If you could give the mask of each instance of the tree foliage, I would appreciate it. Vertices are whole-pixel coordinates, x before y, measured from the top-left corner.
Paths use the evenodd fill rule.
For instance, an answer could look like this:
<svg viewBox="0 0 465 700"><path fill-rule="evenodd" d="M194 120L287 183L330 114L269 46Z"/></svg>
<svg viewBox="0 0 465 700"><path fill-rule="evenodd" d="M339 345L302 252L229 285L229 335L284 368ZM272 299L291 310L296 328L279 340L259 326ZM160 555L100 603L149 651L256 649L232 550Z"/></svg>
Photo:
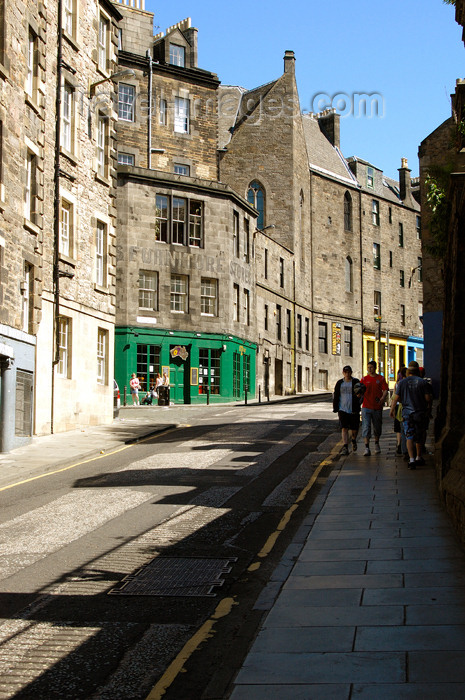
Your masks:
<svg viewBox="0 0 465 700"><path fill-rule="evenodd" d="M430 226L430 231L432 242L424 245L427 252L436 259L441 260L445 259L447 249L448 231L451 209L448 193L450 182L450 175L452 171L452 166L438 167L431 168L425 180L426 192L426 198L431 211Z"/></svg>

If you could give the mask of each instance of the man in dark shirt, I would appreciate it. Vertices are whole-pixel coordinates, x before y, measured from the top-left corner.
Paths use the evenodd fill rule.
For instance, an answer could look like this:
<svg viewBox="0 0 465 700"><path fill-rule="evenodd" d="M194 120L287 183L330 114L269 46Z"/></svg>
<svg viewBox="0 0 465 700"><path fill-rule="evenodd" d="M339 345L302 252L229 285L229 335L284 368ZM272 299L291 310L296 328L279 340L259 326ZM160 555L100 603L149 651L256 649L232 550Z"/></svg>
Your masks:
<svg viewBox="0 0 465 700"><path fill-rule="evenodd" d="M390 413L391 417L395 416L397 402L402 403L402 416L409 455L409 468L412 469L425 464L421 454L422 447L426 440L426 434L431 413L432 399L431 386L420 377L419 364L415 361L411 361L408 366L407 377L399 382L396 387L396 392L393 396Z"/></svg>

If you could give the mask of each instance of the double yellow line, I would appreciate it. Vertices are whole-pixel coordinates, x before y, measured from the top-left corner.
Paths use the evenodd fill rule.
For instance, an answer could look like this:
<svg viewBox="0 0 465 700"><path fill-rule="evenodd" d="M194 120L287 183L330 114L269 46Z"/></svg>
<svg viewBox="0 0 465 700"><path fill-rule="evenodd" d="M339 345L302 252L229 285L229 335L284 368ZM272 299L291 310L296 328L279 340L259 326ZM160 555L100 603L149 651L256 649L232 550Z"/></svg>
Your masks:
<svg viewBox="0 0 465 700"><path fill-rule="evenodd" d="M177 428L169 428L165 430L127 444L113 450L67 466L62 468L40 474L8 485L0 488L0 492L2 492L18 486L67 471L79 466L108 457L128 449L133 446L164 435L176 429Z"/></svg>
<svg viewBox="0 0 465 700"><path fill-rule="evenodd" d="M239 605L234 598L228 597L221 600L212 615L186 643L148 695L146 700L160 700L179 674L184 671L184 665L199 647L204 642L213 636L215 623L220 619L229 615L235 605ZM306 497L318 478L323 468L333 463L334 456L340 451L340 444L337 444L332 450L328 458L324 459L315 470L307 484L300 493L294 503L290 506L281 519L275 531L271 534L256 557L262 560L270 554L280 535L289 523L293 514L299 507ZM261 561L255 561L246 569L250 573L257 571L261 565Z"/></svg>

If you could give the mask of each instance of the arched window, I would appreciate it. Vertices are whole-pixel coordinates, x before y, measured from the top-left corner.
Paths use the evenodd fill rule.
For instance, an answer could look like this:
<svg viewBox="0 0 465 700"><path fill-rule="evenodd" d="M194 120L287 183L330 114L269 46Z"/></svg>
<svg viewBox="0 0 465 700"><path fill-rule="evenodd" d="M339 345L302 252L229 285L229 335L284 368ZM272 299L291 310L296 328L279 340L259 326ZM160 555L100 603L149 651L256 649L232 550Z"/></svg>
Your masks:
<svg viewBox="0 0 465 700"><path fill-rule="evenodd" d="M347 191L344 196L344 229L347 231L352 231L352 199L350 194Z"/></svg>
<svg viewBox="0 0 465 700"><path fill-rule="evenodd" d="M257 210L259 214L256 225L258 229L263 229L265 225L265 195L264 190L261 184L257 181L252 181L249 186L247 194L247 198L248 202L252 204Z"/></svg>
<svg viewBox="0 0 465 700"><path fill-rule="evenodd" d="M345 261L345 284L346 292L353 292L353 263L351 258L348 255Z"/></svg>

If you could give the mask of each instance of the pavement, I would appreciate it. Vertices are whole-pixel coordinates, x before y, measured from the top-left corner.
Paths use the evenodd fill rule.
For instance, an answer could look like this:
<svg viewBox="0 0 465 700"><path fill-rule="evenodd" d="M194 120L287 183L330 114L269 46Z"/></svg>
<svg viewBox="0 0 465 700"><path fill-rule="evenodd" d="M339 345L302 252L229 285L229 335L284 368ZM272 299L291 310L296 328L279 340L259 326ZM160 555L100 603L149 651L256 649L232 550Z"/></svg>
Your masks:
<svg viewBox="0 0 465 700"><path fill-rule="evenodd" d="M432 455L426 457L427 465L412 471L395 451L395 438L385 417L386 435L381 438L382 454L364 458L361 440L358 451L338 460L324 491L317 497L304 523L256 604L256 608L268 611L257 636L235 679L230 700L456 700L465 698L465 556L438 498Z"/></svg>

